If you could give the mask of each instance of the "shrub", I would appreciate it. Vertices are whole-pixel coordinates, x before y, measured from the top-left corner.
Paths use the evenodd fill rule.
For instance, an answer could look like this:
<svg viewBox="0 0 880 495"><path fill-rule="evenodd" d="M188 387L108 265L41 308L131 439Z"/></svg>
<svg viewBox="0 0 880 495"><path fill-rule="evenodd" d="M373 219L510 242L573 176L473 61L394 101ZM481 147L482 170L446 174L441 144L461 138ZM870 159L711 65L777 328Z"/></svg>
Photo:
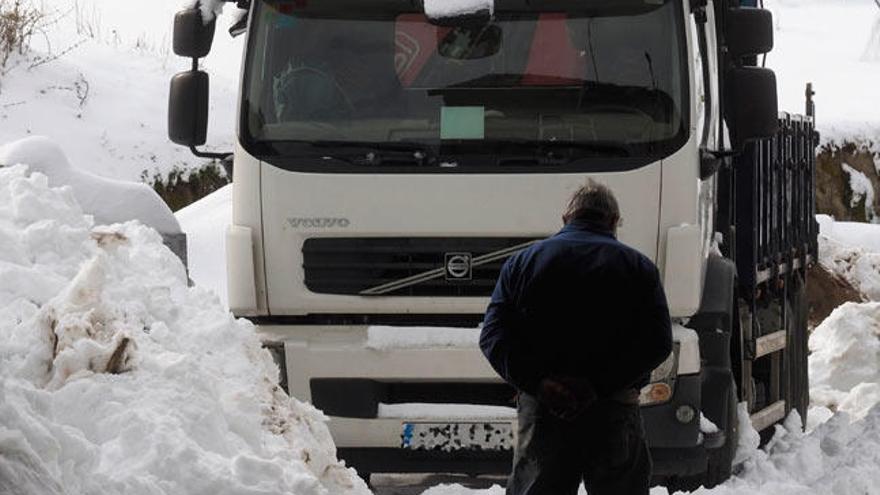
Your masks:
<svg viewBox="0 0 880 495"><path fill-rule="evenodd" d="M27 50L30 38L34 35L44 15L41 11L23 0L0 0L0 67L5 67L10 57L14 53L22 54Z"/></svg>
<svg viewBox="0 0 880 495"><path fill-rule="evenodd" d="M201 168L194 170L186 170L176 166L166 175L154 172L151 177L146 170L141 174L141 180L151 186L169 206L172 211L176 211L194 202L228 184L229 180L221 167L215 163L209 163Z"/></svg>

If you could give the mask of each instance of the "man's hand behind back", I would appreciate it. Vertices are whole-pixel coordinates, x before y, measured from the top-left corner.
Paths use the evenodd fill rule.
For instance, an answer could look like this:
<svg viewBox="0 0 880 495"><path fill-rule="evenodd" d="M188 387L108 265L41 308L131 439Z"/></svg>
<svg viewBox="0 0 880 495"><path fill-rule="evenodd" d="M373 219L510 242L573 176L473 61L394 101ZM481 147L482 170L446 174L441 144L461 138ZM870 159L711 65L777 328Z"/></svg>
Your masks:
<svg viewBox="0 0 880 495"><path fill-rule="evenodd" d="M597 398L594 389L586 380L570 377L557 376L550 378L545 378L539 383L538 398L549 410L552 414L564 420L571 421L583 414Z"/></svg>

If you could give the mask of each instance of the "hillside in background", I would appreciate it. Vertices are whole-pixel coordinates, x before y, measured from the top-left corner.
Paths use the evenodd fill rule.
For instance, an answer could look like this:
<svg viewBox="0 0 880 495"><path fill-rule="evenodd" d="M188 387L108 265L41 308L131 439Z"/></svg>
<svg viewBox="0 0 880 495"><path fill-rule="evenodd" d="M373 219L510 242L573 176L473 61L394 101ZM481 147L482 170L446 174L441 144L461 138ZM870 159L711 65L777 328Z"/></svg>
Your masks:
<svg viewBox="0 0 880 495"><path fill-rule="evenodd" d="M170 48L173 17L183 4L182 0L153 0L146 2L111 0L20 0L23 6L39 10L42 14L29 41L30 50L21 55L13 54L0 71L0 144L32 135L44 135L61 144L74 166L107 177L136 181L143 177L166 176L173 170L188 170L201 167L206 161L192 156L187 149L172 144L167 137L167 102L170 78L178 71L189 69L189 62L174 55ZM225 32L235 8L226 6L227 18L220 20L213 53L202 64L212 74L209 143L221 149L232 149L236 98L235 93L243 38L233 39ZM11 9L14 2L2 0L0 9Z"/></svg>

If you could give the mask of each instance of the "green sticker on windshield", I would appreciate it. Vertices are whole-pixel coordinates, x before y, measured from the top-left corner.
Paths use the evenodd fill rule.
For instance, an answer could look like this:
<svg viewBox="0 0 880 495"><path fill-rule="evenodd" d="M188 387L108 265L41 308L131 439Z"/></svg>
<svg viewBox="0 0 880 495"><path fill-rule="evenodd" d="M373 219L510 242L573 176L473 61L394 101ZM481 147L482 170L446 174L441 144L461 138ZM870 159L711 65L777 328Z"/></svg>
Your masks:
<svg viewBox="0 0 880 495"><path fill-rule="evenodd" d="M441 107L441 139L484 139L485 131L485 114L484 107L480 106L457 106L453 107Z"/></svg>

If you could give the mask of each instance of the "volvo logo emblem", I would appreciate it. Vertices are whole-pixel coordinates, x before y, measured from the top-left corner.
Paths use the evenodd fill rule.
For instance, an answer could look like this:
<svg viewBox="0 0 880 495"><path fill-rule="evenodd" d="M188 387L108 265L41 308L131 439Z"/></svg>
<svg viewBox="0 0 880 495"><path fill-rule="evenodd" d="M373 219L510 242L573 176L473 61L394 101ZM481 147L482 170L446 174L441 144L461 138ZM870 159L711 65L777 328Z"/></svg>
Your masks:
<svg viewBox="0 0 880 495"><path fill-rule="evenodd" d="M445 253L445 269L446 279L458 281L465 280L471 280L472 276L472 257L471 253Z"/></svg>

